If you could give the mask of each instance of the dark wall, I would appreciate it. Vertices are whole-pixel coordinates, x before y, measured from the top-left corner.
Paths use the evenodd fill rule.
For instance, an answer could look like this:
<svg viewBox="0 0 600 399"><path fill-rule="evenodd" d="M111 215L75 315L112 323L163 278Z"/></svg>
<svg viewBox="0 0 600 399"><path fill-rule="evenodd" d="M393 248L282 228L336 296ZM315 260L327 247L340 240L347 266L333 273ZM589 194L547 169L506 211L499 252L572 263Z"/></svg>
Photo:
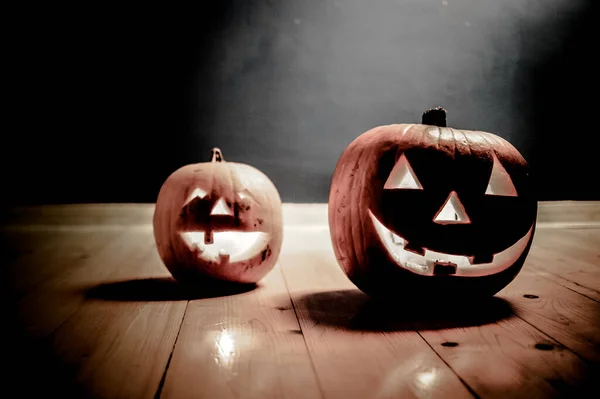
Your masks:
<svg viewBox="0 0 600 399"><path fill-rule="evenodd" d="M598 50L598 8L592 0L444 0L312 1L222 0L185 10L157 8L29 8L14 11L8 45L11 93L2 144L3 203L100 202L154 202L162 181L173 171L184 164L208 160L210 148L219 146L228 160L249 163L264 171L275 182L285 202L326 202L333 169L342 150L362 132L382 124L419 122L423 110L440 105L448 109L448 126L494 132L512 142L530 162L539 199L598 199L597 121L594 95L598 86L597 64L592 58Z"/></svg>

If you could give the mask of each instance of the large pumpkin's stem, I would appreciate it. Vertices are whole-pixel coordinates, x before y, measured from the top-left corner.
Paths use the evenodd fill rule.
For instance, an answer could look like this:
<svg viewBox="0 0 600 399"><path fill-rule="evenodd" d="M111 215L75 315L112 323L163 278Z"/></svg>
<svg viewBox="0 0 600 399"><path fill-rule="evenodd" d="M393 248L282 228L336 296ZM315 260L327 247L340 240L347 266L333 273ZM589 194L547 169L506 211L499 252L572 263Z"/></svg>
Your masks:
<svg viewBox="0 0 600 399"><path fill-rule="evenodd" d="M429 109L424 112L422 116L422 124L427 125L432 125L440 127L447 127L446 116L446 110L440 106L435 108Z"/></svg>
<svg viewBox="0 0 600 399"><path fill-rule="evenodd" d="M221 151L219 148L216 147L211 150L212 156L211 162L221 162L225 161Z"/></svg>

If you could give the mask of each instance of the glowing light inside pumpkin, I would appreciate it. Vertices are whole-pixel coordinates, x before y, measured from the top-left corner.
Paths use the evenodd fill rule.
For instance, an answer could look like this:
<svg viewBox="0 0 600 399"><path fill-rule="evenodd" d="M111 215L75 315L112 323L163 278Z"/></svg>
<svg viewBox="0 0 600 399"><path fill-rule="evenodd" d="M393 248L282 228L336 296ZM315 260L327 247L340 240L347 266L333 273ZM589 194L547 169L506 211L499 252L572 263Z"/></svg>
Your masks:
<svg viewBox="0 0 600 399"><path fill-rule="evenodd" d="M225 231L221 232L212 232L212 240L211 244L205 244L205 232L181 232L180 234L187 245L198 257L206 261L213 261L219 263L235 262L252 258L264 250L270 239L270 234L263 232L248 232Z"/></svg>
<svg viewBox="0 0 600 399"><path fill-rule="evenodd" d="M207 193L207 192L199 188L195 188L191 194L186 201L185 204L189 203L191 201L196 198L202 199L206 197Z"/></svg>
<svg viewBox="0 0 600 399"><path fill-rule="evenodd" d="M468 216L464 207L455 191L452 191L447 199L440 209L434 217L433 222L440 224L470 224L471 222Z"/></svg>
<svg viewBox="0 0 600 399"><path fill-rule="evenodd" d="M408 242L404 238L395 234L385 227L369 209L369 213L380 240L384 245L389 253L398 265L417 274L433 276L437 274L436 269L441 263L454 268L453 273L444 273L458 276L473 277L483 276L497 273L507 269L516 261L526 248L533 232L533 224L525 235L511 246L501 252L494 254L492 262L487 263L473 264L473 257L443 253L434 251L424 248L424 256L404 249Z"/></svg>
<svg viewBox="0 0 600 399"><path fill-rule="evenodd" d="M423 189L423 188L416 176L405 155L403 153L392 170L384 186L384 189Z"/></svg>
<svg viewBox="0 0 600 399"><path fill-rule="evenodd" d="M233 216L233 211L227 204L224 198L220 198L215 204L212 209L210 214L213 215L226 215Z"/></svg>
<svg viewBox="0 0 600 399"><path fill-rule="evenodd" d="M499 161L495 155L493 155L493 165L492 170L487 188L485 194L487 195L510 196L517 196L517 192L511 179L509 174Z"/></svg>

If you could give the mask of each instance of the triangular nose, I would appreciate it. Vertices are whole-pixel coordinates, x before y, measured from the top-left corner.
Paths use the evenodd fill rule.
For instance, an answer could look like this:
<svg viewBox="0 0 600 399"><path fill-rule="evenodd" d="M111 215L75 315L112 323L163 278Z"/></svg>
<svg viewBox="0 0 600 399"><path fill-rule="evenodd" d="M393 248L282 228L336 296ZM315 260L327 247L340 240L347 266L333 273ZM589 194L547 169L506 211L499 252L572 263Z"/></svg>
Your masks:
<svg viewBox="0 0 600 399"><path fill-rule="evenodd" d="M471 222L468 216L464 207L455 191L452 191L447 199L435 216L433 220L435 223L442 224L470 224Z"/></svg>
<svg viewBox="0 0 600 399"><path fill-rule="evenodd" d="M214 206L210 214L213 215L228 215L232 216L233 215L233 211L229 208L224 199L225 198L220 198Z"/></svg>

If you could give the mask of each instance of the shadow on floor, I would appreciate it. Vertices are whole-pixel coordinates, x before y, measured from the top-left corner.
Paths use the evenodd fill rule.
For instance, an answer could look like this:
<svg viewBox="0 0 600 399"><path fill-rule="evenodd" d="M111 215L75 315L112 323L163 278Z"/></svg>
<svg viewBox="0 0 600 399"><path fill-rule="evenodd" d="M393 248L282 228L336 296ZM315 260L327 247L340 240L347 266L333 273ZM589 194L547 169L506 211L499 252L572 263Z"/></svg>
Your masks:
<svg viewBox="0 0 600 399"><path fill-rule="evenodd" d="M394 301L370 298L359 290L342 290L310 294L300 298L301 306L308 310L308 315L315 323L332 327L358 331L394 331L435 330L460 327L476 326L494 323L511 317L515 314L513 308L509 302L499 297L493 297L470 302L466 301L460 302L449 299L443 302L429 302L419 297L409 298L403 301Z"/></svg>
<svg viewBox="0 0 600 399"><path fill-rule="evenodd" d="M253 290L257 288L258 284L244 284L214 281L208 281L195 284L183 284L172 278L168 277L158 278L136 279L105 283L86 289L85 294L86 298L111 301L167 301L190 300L228 296L245 293Z"/></svg>

